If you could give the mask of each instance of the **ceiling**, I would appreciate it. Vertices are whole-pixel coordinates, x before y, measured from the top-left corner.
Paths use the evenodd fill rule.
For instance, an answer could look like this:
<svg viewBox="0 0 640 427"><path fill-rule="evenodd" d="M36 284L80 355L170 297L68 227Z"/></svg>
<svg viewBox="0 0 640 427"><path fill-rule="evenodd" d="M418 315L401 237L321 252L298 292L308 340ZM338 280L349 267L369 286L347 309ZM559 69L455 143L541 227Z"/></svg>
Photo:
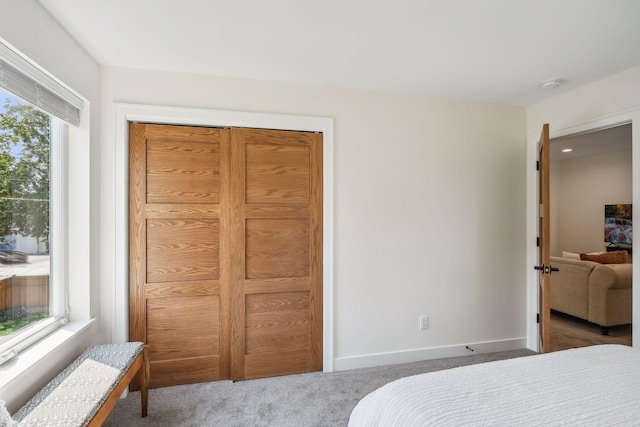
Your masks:
<svg viewBox="0 0 640 427"><path fill-rule="evenodd" d="M601 154L609 152L628 150L632 150L632 128L631 124L622 125L590 132L558 138L550 140L550 160L565 160L575 158ZM569 152L562 152L564 148L573 150Z"/></svg>
<svg viewBox="0 0 640 427"><path fill-rule="evenodd" d="M172 71L298 83L514 105L529 105L640 64L640 0L325 0L321 1L285 0L38 0L55 19L101 64L107 66ZM539 84L549 79L563 79L563 85L553 90L542 90Z"/></svg>

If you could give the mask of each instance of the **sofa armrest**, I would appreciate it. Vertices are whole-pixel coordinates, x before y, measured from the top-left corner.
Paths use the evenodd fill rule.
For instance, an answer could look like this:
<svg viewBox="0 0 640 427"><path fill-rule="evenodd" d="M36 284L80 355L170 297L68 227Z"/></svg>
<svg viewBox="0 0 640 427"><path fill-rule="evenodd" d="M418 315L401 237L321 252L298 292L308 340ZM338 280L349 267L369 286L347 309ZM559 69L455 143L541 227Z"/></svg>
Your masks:
<svg viewBox="0 0 640 427"><path fill-rule="evenodd" d="M600 264L592 272L590 278L590 287L599 287L609 289L630 288L632 285L632 264Z"/></svg>
<svg viewBox="0 0 640 427"><path fill-rule="evenodd" d="M592 272L589 282L589 316L588 320L601 326L611 326L631 323L632 313L632 264L604 264L596 267Z"/></svg>

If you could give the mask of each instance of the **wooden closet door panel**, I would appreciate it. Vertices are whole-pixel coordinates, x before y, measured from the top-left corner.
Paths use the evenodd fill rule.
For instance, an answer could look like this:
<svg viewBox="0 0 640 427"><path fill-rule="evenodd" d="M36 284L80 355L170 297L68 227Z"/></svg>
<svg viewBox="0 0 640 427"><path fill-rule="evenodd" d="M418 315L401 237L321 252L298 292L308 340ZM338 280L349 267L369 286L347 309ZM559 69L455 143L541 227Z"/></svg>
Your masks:
<svg viewBox="0 0 640 427"><path fill-rule="evenodd" d="M250 294L246 296L246 310L245 314L246 324L246 354L248 355L266 352L308 351L310 342L309 325L309 300L308 291L301 291L297 292L275 292L256 294Z"/></svg>
<svg viewBox="0 0 640 427"><path fill-rule="evenodd" d="M245 248L246 270L245 279L283 278L288 277L308 277L310 272L309 254L310 248L310 224L308 219L291 218L261 218L257 219L247 218L245 224L246 244Z"/></svg>
<svg viewBox="0 0 640 427"><path fill-rule="evenodd" d="M150 358L153 362L152 372L154 379L154 387L159 387L190 383L212 380L221 379L220 364L220 302L217 295L174 297L164 298L147 298L147 338L150 345Z"/></svg>
<svg viewBox="0 0 640 427"><path fill-rule="evenodd" d="M250 204L270 203L277 204L309 204L310 190L310 145L299 145L303 138L283 138L283 131L270 131L260 130L260 139L253 139L246 148L246 166L245 203ZM256 135L249 135L254 131L248 130L247 134L250 139Z"/></svg>
<svg viewBox="0 0 640 427"><path fill-rule="evenodd" d="M231 374L233 380L322 370L322 136L314 133L254 129L232 129L231 157L232 173L231 207L235 214L232 229L234 237L232 245L233 262Z"/></svg>
<svg viewBox="0 0 640 427"><path fill-rule="evenodd" d="M229 263L228 212L229 131L222 129L159 125L130 124L130 339L145 342L150 345L151 361L151 386L155 387L221 379L229 377Z"/></svg>
<svg viewBox="0 0 640 427"><path fill-rule="evenodd" d="M147 283L200 280L219 280L219 221L215 219L147 219Z"/></svg>
<svg viewBox="0 0 640 427"><path fill-rule="evenodd" d="M148 140L147 155L147 203L219 203L219 147L215 144L203 143L201 129L196 127L196 131L187 133L185 127L168 127L155 128L154 139ZM180 131L184 135L176 135L176 130Z"/></svg>

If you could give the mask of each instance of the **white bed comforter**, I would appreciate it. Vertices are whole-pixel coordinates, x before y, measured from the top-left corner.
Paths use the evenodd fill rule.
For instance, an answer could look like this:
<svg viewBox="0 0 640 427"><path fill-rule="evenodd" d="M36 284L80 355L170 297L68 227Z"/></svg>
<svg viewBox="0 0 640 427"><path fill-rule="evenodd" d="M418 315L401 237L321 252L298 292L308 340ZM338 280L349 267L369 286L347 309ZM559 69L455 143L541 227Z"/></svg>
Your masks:
<svg viewBox="0 0 640 427"><path fill-rule="evenodd" d="M390 383L364 397L352 411L349 427L374 426L559 426L640 426L640 350L618 345L603 345L461 367L404 378Z"/></svg>

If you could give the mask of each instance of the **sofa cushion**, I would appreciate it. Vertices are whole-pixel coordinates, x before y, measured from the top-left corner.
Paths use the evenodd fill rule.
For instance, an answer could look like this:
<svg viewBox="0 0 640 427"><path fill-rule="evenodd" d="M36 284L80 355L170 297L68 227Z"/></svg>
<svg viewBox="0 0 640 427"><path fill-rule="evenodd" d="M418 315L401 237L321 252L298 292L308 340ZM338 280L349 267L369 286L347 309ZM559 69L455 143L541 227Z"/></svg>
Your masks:
<svg viewBox="0 0 640 427"><path fill-rule="evenodd" d="M581 253L578 252L562 251L562 258L580 260L581 258ZM604 252L589 252L585 254L592 255L598 255L606 253Z"/></svg>
<svg viewBox="0 0 640 427"><path fill-rule="evenodd" d="M567 251L562 251L562 258L580 260L580 253Z"/></svg>
<svg viewBox="0 0 640 427"><path fill-rule="evenodd" d="M603 264L621 264L626 263L628 254L627 251L616 251L612 252L608 252L598 255L593 255L584 253L580 254L580 260L592 261L597 262Z"/></svg>

